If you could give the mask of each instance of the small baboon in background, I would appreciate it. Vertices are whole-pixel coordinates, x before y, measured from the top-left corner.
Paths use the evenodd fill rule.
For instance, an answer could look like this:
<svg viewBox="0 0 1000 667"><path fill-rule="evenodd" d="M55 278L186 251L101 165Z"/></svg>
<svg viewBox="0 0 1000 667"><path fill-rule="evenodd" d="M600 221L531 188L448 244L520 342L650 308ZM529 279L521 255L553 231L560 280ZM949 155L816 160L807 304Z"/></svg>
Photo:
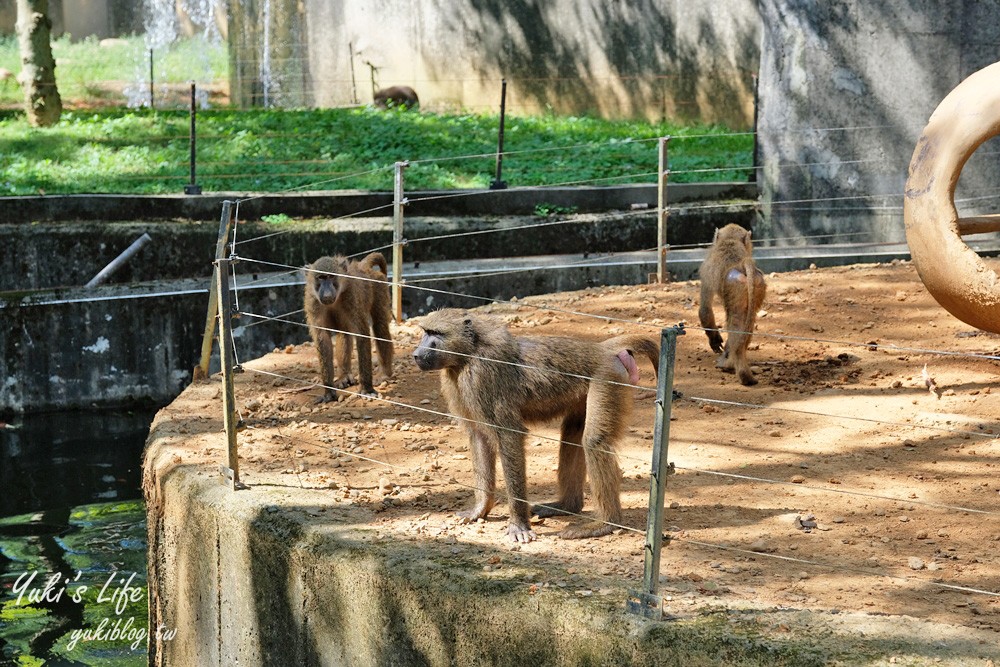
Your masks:
<svg viewBox="0 0 1000 667"><path fill-rule="evenodd" d="M400 108L408 110L419 106L419 100L417 94L412 87L405 86L393 86L376 91L373 95L374 104L378 107L383 108Z"/></svg>
<svg viewBox="0 0 1000 667"><path fill-rule="evenodd" d="M587 473L599 521L568 527L559 534L564 538L595 537L608 534L621 519L620 487L621 473L614 448L623 433L632 404L632 390L626 383L638 379L633 353L646 356L657 369L659 343L641 335L623 335L600 343L550 336L515 337L500 322L455 309L441 309L418 320L425 333L413 355L420 370L441 370L442 391L452 413L463 420L469 433L476 485L474 506L458 515L469 521L485 518L495 503L496 459L499 454L505 480L510 513L508 534L514 541L527 542L536 537L529 524L531 512L542 517L581 512ZM562 417L558 473L559 498L556 502L529 507L526 500L525 424L547 420Z"/></svg>
<svg viewBox="0 0 1000 667"><path fill-rule="evenodd" d="M720 355L716 366L728 371L735 370L742 384L749 386L757 383L746 359L746 353L755 325L756 315L764 300L766 286L763 275L757 268L752 256L751 232L735 223L716 230L714 240L699 270L701 285L699 315L701 326L705 328L712 350ZM722 336L717 328L713 307L716 294L720 297L725 307L727 336L724 348Z"/></svg>
<svg viewBox="0 0 1000 667"><path fill-rule="evenodd" d="M327 387L321 402L336 401L336 390L355 384L351 374L352 348L357 345L360 391L363 395L374 395L372 361L372 335L374 339L382 371L386 378L392 378L393 344L390 337L389 322L391 318L390 293L387 281L387 264L383 255L376 252L368 255L360 261L349 261L342 256L322 257L306 268L304 307L311 335L318 351L323 384ZM334 374L334 348L331 333L336 333L338 375Z"/></svg>

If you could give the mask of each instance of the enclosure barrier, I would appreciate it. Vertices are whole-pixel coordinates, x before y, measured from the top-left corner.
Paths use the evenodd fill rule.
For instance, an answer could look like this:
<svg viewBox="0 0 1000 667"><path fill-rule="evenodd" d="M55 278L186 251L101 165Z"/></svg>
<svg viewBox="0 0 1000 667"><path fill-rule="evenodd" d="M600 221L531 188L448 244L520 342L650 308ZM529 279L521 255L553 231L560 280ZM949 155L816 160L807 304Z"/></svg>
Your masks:
<svg viewBox="0 0 1000 667"><path fill-rule="evenodd" d="M658 145L658 228L657 267L656 282L663 285L669 281L669 276L666 268L668 247L667 242L668 205L667 190L669 175L668 145L671 137L667 136L659 138Z"/></svg>
<svg viewBox="0 0 1000 667"><path fill-rule="evenodd" d="M215 261L209 291L209 298L204 335L203 334L200 360L193 373L193 379L207 378L209 374L212 346L219 307L217 287L220 279L218 261L226 257L226 245L233 227L232 201L226 200L222 204L222 210L215 254Z"/></svg>
<svg viewBox="0 0 1000 667"><path fill-rule="evenodd" d="M394 169L393 235L392 256L392 270L393 276L391 290L391 297L394 316L397 322L402 322L402 274L404 235L404 207L408 203L404 195L404 171L409 165L407 161L395 162Z"/></svg>
<svg viewBox="0 0 1000 667"><path fill-rule="evenodd" d="M667 458L677 335L685 334L682 325L661 330L661 354L659 364L648 514L645 535L642 590L629 590L625 607L630 612L651 619L667 619L663 596L659 596L665 488L667 478L675 469ZM217 315L220 319L220 344L227 353L223 354L223 399L228 449L228 465L219 465L231 488L241 488L236 440L238 419L232 387L232 339L228 329L232 305L228 304L230 260L223 257L232 219L230 201L224 204L217 253L219 257L213 279ZM393 273L392 288L393 311L399 322L402 316L402 289L427 290L431 293L444 292L405 283L402 274L402 246L407 243L403 231L403 211L406 204L403 176L409 161L396 162L394 177ZM666 184L670 174L667 149L670 136L659 139L658 202L657 281L669 279L666 273L667 240L665 232L669 205L666 199ZM911 582L916 579L867 570L840 563L831 564L754 552L754 558L771 558ZM675 540L703 547L722 549L747 555L750 551L727 545L715 545L674 536ZM696 472L775 484L788 483L771 479L706 470ZM941 588L997 596L996 592L935 581L931 585ZM379 401L420 412L453 416L379 396ZM813 488L814 492L849 493L898 502L903 500L848 490ZM756 332L757 336L768 335L783 339L821 341L818 339ZM317 383L256 370L252 372L289 379L315 387ZM731 403L746 408L770 410L787 410L765 405ZM943 509L996 514L972 508L958 508L941 505ZM362 455L365 460L392 468L392 464ZM712 403L715 399L689 396L690 401ZM602 320L638 324L626 319L601 317ZM905 428L931 428L924 426L899 423ZM494 303L491 298L462 294ZM347 396L357 395L352 391L336 390ZM288 321L279 318L256 316L266 320ZM871 343L848 343L860 345L870 348ZM826 415L835 418L852 418L846 416ZM294 272L298 267L283 266ZM632 528L615 526L639 533ZM881 347L904 349L889 345ZM913 502L930 506L935 504Z"/></svg>
<svg viewBox="0 0 1000 667"><path fill-rule="evenodd" d="M237 416L233 375L236 371L231 326L231 321L234 311L229 281L230 262L229 258L221 258L216 261L218 276L218 309L220 356L222 361L223 391L223 420L227 443L228 465L220 465L220 472L232 490L247 488L240 480L237 438L238 420Z"/></svg>
<svg viewBox="0 0 1000 667"><path fill-rule="evenodd" d="M652 461L649 504L645 548L644 575L644 588L640 591L629 591L626 606L631 613L658 620L664 619L665 614L663 598L659 594L660 561L663 542L663 515L667 476L673 472L673 467L668 461L668 450L677 336L685 334L682 326L662 330L661 334Z"/></svg>

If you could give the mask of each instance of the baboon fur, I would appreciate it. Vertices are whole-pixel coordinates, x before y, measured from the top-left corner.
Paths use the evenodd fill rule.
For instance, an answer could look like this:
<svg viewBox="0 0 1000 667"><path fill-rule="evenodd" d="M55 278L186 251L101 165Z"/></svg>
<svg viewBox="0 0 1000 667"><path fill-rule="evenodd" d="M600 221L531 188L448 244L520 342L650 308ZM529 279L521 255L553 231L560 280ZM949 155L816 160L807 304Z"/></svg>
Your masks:
<svg viewBox="0 0 1000 667"><path fill-rule="evenodd" d="M413 88L406 86L393 86L378 90L373 95L373 99L374 103L377 107L385 109L392 108L399 108L408 110L419 106L419 98Z"/></svg>
<svg viewBox="0 0 1000 667"><path fill-rule="evenodd" d="M749 386L757 384L746 358L746 352L754 330L756 317L765 297L766 285L762 272L757 268L752 256L751 232L735 223L716 230L713 242L699 270L701 289L699 315L701 326L705 329L712 350L720 355L716 365L726 371L735 370L742 384ZM714 312L714 298L720 297L725 308L727 336L724 348L722 337L717 327Z"/></svg>
<svg viewBox="0 0 1000 667"><path fill-rule="evenodd" d="M531 513L544 517L582 511L585 479L588 473L598 520L569 526L559 534L564 538L598 537L610 533L621 520L620 486L622 477L614 447L623 433L632 406L633 388L621 384L635 381L636 366L632 355L646 356L657 369L659 343L641 335L623 335L600 343L561 337L512 335L501 322L457 309L443 309L422 317L418 322L425 333L413 356L418 366L425 371L440 370L442 390L451 412L463 421L469 433L476 488L474 505L458 515L469 522L486 517L495 503L496 459L499 454L505 480L510 516L508 534L513 541L528 542L536 537L529 523ZM525 425L555 418L562 418L557 479L560 497L554 502L530 507L527 502L526 459L524 444Z"/></svg>
<svg viewBox="0 0 1000 667"><path fill-rule="evenodd" d="M387 264L383 254L375 252L358 261L349 261L343 256L323 256L306 268L304 307L311 335L317 349L325 392L320 402L336 401L336 389L343 389L355 383L351 374L352 348L357 345L360 393L364 395L376 395L373 385L372 342L373 336L382 371L386 378L392 378L393 348L389 326L391 317L390 294L387 278ZM336 333L338 374L334 373L334 349L332 333Z"/></svg>

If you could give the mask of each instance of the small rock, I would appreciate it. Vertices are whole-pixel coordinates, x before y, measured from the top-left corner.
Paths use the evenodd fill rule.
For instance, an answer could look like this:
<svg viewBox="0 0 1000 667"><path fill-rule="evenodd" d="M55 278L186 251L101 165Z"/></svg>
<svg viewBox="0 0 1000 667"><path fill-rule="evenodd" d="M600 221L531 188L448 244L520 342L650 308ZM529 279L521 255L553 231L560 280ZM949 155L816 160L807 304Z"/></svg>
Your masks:
<svg viewBox="0 0 1000 667"><path fill-rule="evenodd" d="M915 557L909 557L907 562L910 569L915 570L921 570L925 568L925 564L923 560L919 558Z"/></svg>
<svg viewBox="0 0 1000 667"><path fill-rule="evenodd" d="M780 430L774 429L776 430L772 430L767 434L771 437L778 437L782 436Z"/></svg>
<svg viewBox="0 0 1000 667"><path fill-rule="evenodd" d="M800 484L804 482L805 481L805 477L801 475L796 475L791 478L791 482L796 484Z"/></svg>

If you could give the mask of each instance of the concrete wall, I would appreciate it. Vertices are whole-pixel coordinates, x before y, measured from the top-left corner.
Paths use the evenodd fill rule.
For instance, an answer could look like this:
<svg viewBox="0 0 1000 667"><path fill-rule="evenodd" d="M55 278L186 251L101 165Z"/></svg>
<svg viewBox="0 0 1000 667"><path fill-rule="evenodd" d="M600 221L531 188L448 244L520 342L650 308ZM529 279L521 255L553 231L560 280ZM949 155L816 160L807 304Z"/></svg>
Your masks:
<svg viewBox="0 0 1000 667"><path fill-rule="evenodd" d="M377 67L377 85L413 85L424 105L436 108L469 108L477 111L498 110L501 78L508 79L508 108L515 113L591 113L609 117L682 118L749 128L753 115L753 77L758 65L760 28L755 1L739 0L723 3L680 3L652 0L609 3L602 0L554 0L542 3L526 0L464 0L414 3L403 0L274 0L268 3L250 0L230 6L234 75L234 99L261 104L263 26L271 24L269 65L277 104L341 105L372 101L371 71L366 61ZM308 43L305 52L294 48L300 40ZM271 22L264 21L265 7L270 11Z"/></svg>
<svg viewBox="0 0 1000 667"><path fill-rule="evenodd" d="M770 226L759 226L754 234L792 240L816 234L845 234L844 241L903 240L902 197L909 161L923 126L942 98L967 75L1000 58L1000 3L969 0L938 2L931 0L835 0L820 2L800 0L761 0L763 35L759 99L759 158L763 168L760 179L763 209ZM959 205L959 212L997 212L996 184L1000 179L999 143L992 139L967 165L955 198L981 198Z"/></svg>

